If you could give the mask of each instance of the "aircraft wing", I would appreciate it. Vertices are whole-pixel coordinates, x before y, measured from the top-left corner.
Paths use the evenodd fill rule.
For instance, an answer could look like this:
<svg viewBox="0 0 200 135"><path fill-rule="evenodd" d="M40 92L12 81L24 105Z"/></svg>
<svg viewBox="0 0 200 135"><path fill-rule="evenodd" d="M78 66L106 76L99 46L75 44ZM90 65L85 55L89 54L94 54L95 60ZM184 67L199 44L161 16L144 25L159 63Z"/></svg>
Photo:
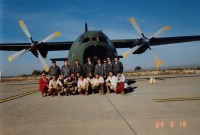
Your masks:
<svg viewBox="0 0 200 135"><path fill-rule="evenodd" d="M65 50L69 50L71 46L73 43L73 41L68 41L70 42L51 42L43 43L42 46L44 46L47 51L52 51ZM2 44L1 42L0 46L0 50L5 51L19 51L21 50L30 48L31 44L30 46L30 43L6 43Z"/></svg>
<svg viewBox="0 0 200 135"><path fill-rule="evenodd" d="M164 45L178 43L189 42L196 41L200 41L200 35L197 35L193 36L187 36L171 37L155 38L154 38L150 40L150 44L151 46ZM131 48L135 41L139 40L137 39L124 39L120 40L111 40L115 47L116 48Z"/></svg>

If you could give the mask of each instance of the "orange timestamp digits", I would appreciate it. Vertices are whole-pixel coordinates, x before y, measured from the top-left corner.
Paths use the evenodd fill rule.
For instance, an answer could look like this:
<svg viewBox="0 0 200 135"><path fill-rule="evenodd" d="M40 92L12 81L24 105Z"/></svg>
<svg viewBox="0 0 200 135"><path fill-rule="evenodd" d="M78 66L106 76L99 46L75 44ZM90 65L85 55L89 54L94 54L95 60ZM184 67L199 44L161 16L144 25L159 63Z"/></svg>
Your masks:
<svg viewBox="0 0 200 135"><path fill-rule="evenodd" d="M187 122L183 121L184 122L175 122L177 123L173 122L167 123L161 122L157 122L155 123L155 127L158 128L170 127L171 128L176 127L180 127L185 128L187 126Z"/></svg>

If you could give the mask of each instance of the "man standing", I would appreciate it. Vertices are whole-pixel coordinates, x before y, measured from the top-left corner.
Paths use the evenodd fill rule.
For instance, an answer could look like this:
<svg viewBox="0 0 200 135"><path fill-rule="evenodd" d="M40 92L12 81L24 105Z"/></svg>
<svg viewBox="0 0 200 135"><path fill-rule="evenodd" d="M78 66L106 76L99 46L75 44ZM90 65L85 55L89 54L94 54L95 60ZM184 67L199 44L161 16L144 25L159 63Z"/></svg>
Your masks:
<svg viewBox="0 0 200 135"><path fill-rule="evenodd" d="M109 72L112 71L113 71L113 63L111 61L110 57L107 58L106 71L106 77L110 76L109 75Z"/></svg>
<svg viewBox="0 0 200 135"><path fill-rule="evenodd" d="M52 75L55 75L57 79L58 77L59 79L60 72L61 74L60 68L61 67L57 66L55 61L52 61L52 66L49 67L49 71L50 79L52 79Z"/></svg>
<svg viewBox="0 0 200 135"><path fill-rule="evenodd" d="M104 73L104 79L108 78L107 77L107 62L105 58L103 61Z"/></svg>
<svg viewBox="0 0 200 135"><path fill-rule="evenodd" d="M74 70L74 74L76 75L78 71L81 75L83 73L82 69L82 65L79 64L79 60L77 60L75 61Z"/></svg>
<svg viewBox="0 0 200 135"><path fill-rule="evenodd" d="M88 82L84 77L83 79L83 75L80 75L80 79L78 81L78 91L81 95L83 91L84 92L85 92L86 97L88 94Z"/></svg>
<svg viewBox="0 0 200 135"><path fill-rule="evenodd" d="M64 80L65 79L71 74L71 67L72 66L68 65L68 61L66 60L65 59L64 64L61 68L61 74L65 75L64 76Z"/></svg>
<svg viewBox="0 0 200 135"><path fill-rule="evenodd" d="M117 76L117 72L120 71L122 74L123 72L123 65L119 60L118 62L118 57L115 57L114 60L113 66L114 70L113 68L114 72L114 75Z"/></svg>
<svg viewBox="0 0 200 135"><path fill-rule="evenodd" d="M101 65L101 60L99 59L97 59L97 65L96 63L94 74L97 74L98 72L99 76L104 77L105 75L104 67L102 63Z"/></svg>
<svg viewBox="0 0 200 135"><path fill-rule="evenodd" d="M89 61L85 64L86 72L86 79L89 75L89 73L94 73L94 65L92 61L91 63L91 58L89 56L87 60Z"/></svg>
<svg viewBox="0 0 200 135"><path fill-rule="evenodd" d="M106 80L107 91L106 94L110 94L110 90L115 91L117 86L117 79L115 75L114 77L112 71L110 71L109 74L109 76Z"/></svg>

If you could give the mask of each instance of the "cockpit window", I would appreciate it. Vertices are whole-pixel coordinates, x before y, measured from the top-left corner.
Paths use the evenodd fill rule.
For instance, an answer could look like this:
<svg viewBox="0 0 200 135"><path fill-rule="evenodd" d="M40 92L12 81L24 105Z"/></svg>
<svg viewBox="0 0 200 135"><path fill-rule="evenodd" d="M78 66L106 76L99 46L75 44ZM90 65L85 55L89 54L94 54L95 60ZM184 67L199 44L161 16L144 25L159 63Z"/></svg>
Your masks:
<svg viewBox="0 0 200 135"><path fill-rule="evenodd" d="M83 41L83 43L89 42L89 38L84 38Z"/></svg>
<svg viewBox="0 0 200 135"><path fill-rule="evenodd" d="M112 42L108 39L107 40L107 41L111 46Z"/></svg>
<svg viewBox="0 0 200 135"><path fill-rule="evenodd" d="M81 40L79 40L76 45L77 48L80 44L81 46Z"/></svg>
<svg viewBox="0 0 200 135"><path fill-rule="evenodd" d="M98 38L94 37L93 36L92 41L97 41L97 39Z"/></svg>
<svg viewBox="0 0 200 135"><path fill-rule="evenodd" d="M99 38L100 43L101 42L108 43L106 39L107 38L105 38L101 36Z"/></svg>

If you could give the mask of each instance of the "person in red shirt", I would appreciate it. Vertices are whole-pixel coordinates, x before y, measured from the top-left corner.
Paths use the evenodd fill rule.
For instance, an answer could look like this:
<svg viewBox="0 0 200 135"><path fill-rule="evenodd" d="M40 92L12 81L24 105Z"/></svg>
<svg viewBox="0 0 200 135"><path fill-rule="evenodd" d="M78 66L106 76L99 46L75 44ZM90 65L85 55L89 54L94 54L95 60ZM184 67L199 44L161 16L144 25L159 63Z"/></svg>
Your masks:
<svg viewBox="0 0 200 135"><path fill-rule="evenodd" d="M44 73L42 73L42 76L39 80L39 90L41 93L43 98L44 97L45 97L48 90L48 87L49 81L46 77L46 74Z"/></svg>

